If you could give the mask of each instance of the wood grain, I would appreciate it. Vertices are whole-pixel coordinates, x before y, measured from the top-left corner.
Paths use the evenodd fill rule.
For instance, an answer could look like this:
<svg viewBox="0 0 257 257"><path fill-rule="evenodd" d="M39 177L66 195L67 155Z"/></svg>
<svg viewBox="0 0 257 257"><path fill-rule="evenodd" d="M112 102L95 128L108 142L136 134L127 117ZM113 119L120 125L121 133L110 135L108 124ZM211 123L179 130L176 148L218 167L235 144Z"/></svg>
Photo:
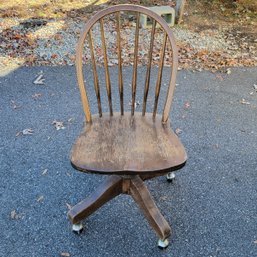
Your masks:
<svg viewBox="0 0 257 257"><path fill-rule="evenodd" d="M106 86L109 104L110 112L112 116L112 108L111 89L109 77L108 63L106 51L106 46L104 37L103 22L103 18L114 13L121 12L135 12L138 18L140 13L148 16L158 23L162 29L166 32L168 40L171 46L172 50L172 54L171 77L169 83L169 88L166 97L166 99L162 115L162 123L167 123L168 122L171 105L175 86L175 83L178 65L178 55L177 48L174 36L172 31L163 18L156 13L144 7L137 5L129 5L126 4L122 5L118 5L112 6L104 10L98 12L88 20L82 32L77 46L76 55L76 63L77 77L81 95L83 107L85 114L87 122L91 123L91 113L87 95L84 82L83 67L82 63L83 51L84 43L87 36L92 27L96 22L100 21L101 33L102 40L103 44L104 60L105 71L106 81ZM133 73L133 81L136 81L136 69ZM132 110L131 111L133 115L135 105L132 103ZM135 101L134 93L132 93L132 101L136 102ZM135 59L133 63L137 62ZM135 65L134 68L138 69ZM135 88L135 86L131 88ZM138 21L137 24L138 27Z"/></svg>
<svg viewBox="0 0 257 257"><path fill-rule="evenodd" d="M92 35L92 31L90 29L89 34L89 42L91 57L92 69L93 67L94 83L95 91L97 99L98 107L99 116L101 117L102 115L101 99L100 94L99 82L98 75L97 71L95 58L94 51L94 44Z"/></svg>
<svg viewBox="0 0 257 257"><path fill-rule="evenodd" d="M92 195L77 204L68 212L68 216L70 220L74 225L90 215L94 212L104 204L115 197L121 193L122 193L122 178L118 176L109 176L98 188Z"/></svg>
<svg viewBox="0 0 257 257"><path fill-rule="evenodd" d="M153 121L151 113L147 113L143 117L141 113L136 112L134 116L129 113L124 113L124 117L115 112L112 118L107 114L103 114L102 119L95 115L91 124L86 123L82 132L73 146L71 154L71 162L75 168L79 170L106 174L107 173L125 174L129 175L133 174L152 173L164 173L171 169L176 170L186 163L186 153L184 148L180 141L168 124L162 124L161 119L161 115L156 115L156 120Z"/></svg>
<svg viewBox="0 0 257 257"><path fill-rule="evenodd" d="M154 19L153 21L151 35L150 46L148 54L148 62L146 76L145 82L144 95L143 103L142 114L144 116L146 112L147 99L149 88L150 79L151 73L152 55L153 51L154 38L156 25L156 21Z"/></svg>
<svg viewBox="0 0 257 257"><path fill-rule="evenodd" d="M118 61L118 69L119 83L119 87L120 101L121 115L125 114L124 113L124 108L123 85L122 65L122 60L121 43L120 26L120 12L118 12L116 13L117 27L117 43Z"/></svg>
<svg viewBox="0 0 257 257"><path fill-rule="evenodd" d="M148 190L142 180L139 176L135 176L135 177L131 179L130 189L129 193L133 198L138 205L148 221L159 237L159 238L163 240L169 237L171 232L171 228L158 209L151 196Z"/></svg>
<svg viewBox="0 0 257 257"><path fill-rule="evenodd" d="M160 92L160 91L162 79L163 65L164 64L165 52L167 37L166 33L164 33L164 36L163 43L160 56L159 65L158 74L156 83L155 92L155 98L153 114L153 115L154 120L157 112L158 101Z"/></svg>
<svg viewBox="0 0 257 257"><path fill-rule="evenodd" d="M120 176L110 175L99 187L99 188L88 197L73 207L71 209L68 213L68 216L72 224L75 224L80 222L87 217L92 214L107 202L115 197L120 194L126 194L131 195L145 216L148 221L150 225L155 231L159 238L163 240L170 236L171 230L169 225L162 215L158 209L151 196L142 179L137 175L125 178Z"/></svg>
<svg viewBox="0 0 257 257"><path fill-rule="evenodd" d="M112 103L111 84L109 71L108 64L107 51L106 46L105 37L103 21L103 17L102 19L101 17L100 22L101 37L103 50L104 59L105 75L106 87L108 99L109 104L110 116L114 115L113 114Z"/></svg>
<svg viewBox="0 0 257 257"><path fill-rule="evenodd" d="M131 115L134 115L135 109L135 100L136 96L137 80L138 56L138 50L139 32L139 22L140 14L139 12L137 13L136 24L135 38L134 47L134 58L133 69L132 86L132 98L131 111Z"/></svg>

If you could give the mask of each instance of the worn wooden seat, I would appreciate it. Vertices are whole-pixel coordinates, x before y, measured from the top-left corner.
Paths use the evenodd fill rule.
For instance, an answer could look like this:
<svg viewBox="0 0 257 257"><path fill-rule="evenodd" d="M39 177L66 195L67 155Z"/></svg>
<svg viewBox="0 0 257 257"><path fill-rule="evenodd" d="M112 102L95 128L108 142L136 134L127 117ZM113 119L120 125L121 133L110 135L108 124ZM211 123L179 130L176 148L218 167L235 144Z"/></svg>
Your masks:
<svg viewBox="0 0 257 257"><path fill-rule="evenodd" d="M169 126L169 124L163 125L161 121L162 117L160 115L156 116L155 123L152 118L152 114L148 113L143 117L141 113L137 113L133 116L129 113L125 113L121 117L120 113L116 113L110 118L109 113L100 118L97 116L93 118L93 123L86 124L83 130L73 147L71 155L71 162L76 169L87 172L110 174L121 174L125 175L163 173L180 168L186 162L186 154L183 146L176 135Z"/></svg>
<svg viewBox="0 0 257 257"><path fill-rule="evenodd" d="M168 245L167 239L171 232L169 225L157 208L143 181L158 176L180 169L186 162L187 157L184 147L170 126L169 116L174 88L178 63L177 58L177 50L174 37L171 30L163 19L155 13L144 7L132 5L120 5L111 7L99 12L87 22L79 40L76 56L76 65L77 75L86 121L83 129L72 147L71 156L71 162L74 168L81 171L108 175L106 181L90 196L73 207L68 214L75 232L80 232L82 228L81 221L92 213L109 200L122 193L131 195L141 209L150 224L160 238L158 243L159 247L164 248ZM136 18L134 49L134 55L131 97L131 112L124 112L124 101L121 38L121 24L120 15L128 11L134 13ZM119 99L114 99L120 102L120 112L113 112L112 88L108 65L108 59L103 18L115 14L116 23L118 68L118 81ZM138 50L139 38L139 24L140 14L146 15L153 20L151 32L146 77L142 84L137 83ZM98 74L95 56L94 38L92 32L92 28L96 23L100 24L101 37L103 52L103 64L105 71L105 83L109 108L109 113L103 113ZM150 82L153 49L157 23L161 26L163 37L163 44L159 56L159 68L156 80L154 104L152 113L146 112L148 94ZM83 47L87 38L89 43L94 79L94 86L99 114L91 114L90 106L85 83L82 66ZM157 111L158 102L162 80L162 73L167 42L171 45L172 53L171 74L164 107L161 116ZM142 112L135 112L136 92L139 86L144 89Z"/></svg>

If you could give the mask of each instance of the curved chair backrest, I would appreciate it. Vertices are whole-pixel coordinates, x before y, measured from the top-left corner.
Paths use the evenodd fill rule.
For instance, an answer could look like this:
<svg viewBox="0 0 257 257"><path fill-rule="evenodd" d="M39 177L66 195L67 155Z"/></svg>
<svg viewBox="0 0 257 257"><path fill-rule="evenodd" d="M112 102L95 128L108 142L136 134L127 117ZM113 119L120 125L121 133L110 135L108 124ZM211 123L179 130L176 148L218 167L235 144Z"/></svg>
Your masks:
<svg viewBox="0 0 257 257"><path fill-rule="evenodd" d="M76 65L77 77L81 95L83 107L86 118L86 122L91 122L92 120L88 98L84 81L83 71L82 54L86 38L88 35L94 79L94 84L98 105L99 116L102 117L102 110L98 76L94 52L94 45L92 35L92 28L98 21L100 24L101 37L103 52L103 56L105 72L106 89L108 98L110 115L113 115L111 84L108 65L108 61L104 31L103 18L108 15L115 14L116 20L117 46L119 86L121 116L124 114L123 85L122 64L121 48L120 17L121 12L136 12L136 26L134 52L133 72L132 83L132 94L131 115L134 115L135 109L135 102L137 82L138 50L140 14L145 15L153 20L151 33L150 46L148 54L148 60L145 83L144 84L144 95L142 111L142 115L144 116L146 112L147 97L148 95L151 70L152 55L156 28L157 22L164 32L163 43L160 53L159 68L156 82L154 107L153 112L153 119L156 116L158 100L160 91L165 54L165 52L167 41L170 43L172 51L172 57L171 74L165 103L162 116L163 123L166 123L169 117L172 99L175 86L176 75L178 66L178 57L175 39L171 30L163 18L154 12L144 7L135 5L116 5L101 11L94 15L86 24L82 32L77 46L76 55Z"/></svg>

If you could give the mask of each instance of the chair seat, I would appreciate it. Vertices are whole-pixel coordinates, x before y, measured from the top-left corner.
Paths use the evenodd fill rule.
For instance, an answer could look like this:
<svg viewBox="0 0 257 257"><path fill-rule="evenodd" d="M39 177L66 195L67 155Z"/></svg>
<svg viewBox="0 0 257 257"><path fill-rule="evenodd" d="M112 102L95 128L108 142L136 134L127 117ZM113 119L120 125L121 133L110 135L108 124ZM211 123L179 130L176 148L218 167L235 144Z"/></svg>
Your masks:
<svg viewBox="0 0 257 257"><path fill-rule="evenodd" d="M118 113L114 113L114 115L104 114L101 118L98 116L92 116L92 123L86 123L81 134L80 134L72 148L71 155L71 162L74 167L80 171L107 174L121 174L126 175L163 173L181 168L185 164L187 157L185 150L179 139L170 127L169 123L162 124L162 117L158 114L153 122L152 114L148 113L144 116L140 113L136 113L132 117L130 113L126 113L122 116Z"/></svg>

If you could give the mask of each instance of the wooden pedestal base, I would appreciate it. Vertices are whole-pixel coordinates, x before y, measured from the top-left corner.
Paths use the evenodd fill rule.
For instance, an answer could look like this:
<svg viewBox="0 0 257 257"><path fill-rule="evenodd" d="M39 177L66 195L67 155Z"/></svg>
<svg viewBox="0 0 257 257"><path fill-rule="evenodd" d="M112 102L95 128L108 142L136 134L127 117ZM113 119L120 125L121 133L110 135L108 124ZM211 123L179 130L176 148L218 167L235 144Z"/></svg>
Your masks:
<svg viewBox="0 0 257 257"><path fill-rule="evenodd" d="M78 223L90 215L107 202L115 197L120 194L128 194L132 196L135 201L139 206L149 223L155 231L160 239L164 240L169 237L171 232L171 228L158 209L151 196L148 190L143 181L154 176L141 176L137 175L129 176L124 177L124 176L111 175L103 182L93 194L76 205L68 212L68 216L73 225L74 224Z"/></svg>

